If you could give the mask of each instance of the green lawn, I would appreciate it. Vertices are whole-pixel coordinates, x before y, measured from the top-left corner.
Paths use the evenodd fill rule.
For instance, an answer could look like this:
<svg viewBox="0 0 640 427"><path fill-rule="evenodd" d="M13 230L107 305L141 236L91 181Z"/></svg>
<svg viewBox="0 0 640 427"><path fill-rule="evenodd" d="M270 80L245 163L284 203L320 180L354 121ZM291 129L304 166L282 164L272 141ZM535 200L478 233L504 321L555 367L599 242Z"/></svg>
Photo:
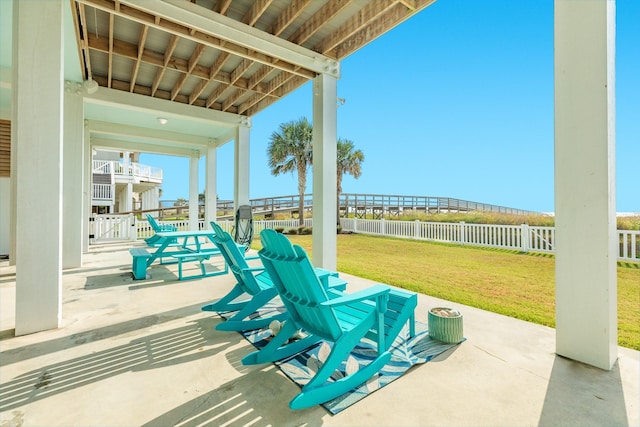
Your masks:
<svg viewBox="0 0 640 427"><path fill-rule="evenodd" d="M555 327L554 298L554 256L545 254L524 253L497 249L470 247L356 234L342 234L337 236L338 256L338 270L350 274L448 300L552 327ZM619 345L640 350L640 263L625 263L618 267L618 297ZM311 254L311 236L288 236L295 243L304 247Z"/></svg>

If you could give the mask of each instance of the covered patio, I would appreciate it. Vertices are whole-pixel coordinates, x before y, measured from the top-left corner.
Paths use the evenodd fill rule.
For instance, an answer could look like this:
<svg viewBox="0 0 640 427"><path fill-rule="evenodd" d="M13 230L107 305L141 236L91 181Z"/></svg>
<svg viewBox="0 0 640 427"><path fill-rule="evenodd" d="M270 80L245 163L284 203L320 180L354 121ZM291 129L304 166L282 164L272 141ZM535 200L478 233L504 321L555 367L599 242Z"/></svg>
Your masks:
<svg viewBox="0 0 640 427"><path fill-rule="evenodd" d="M467 342L445 357L446 363L428 363L334 418L318 408L295 414L285 408L294 387L273 369L246 369L238 364L248 345L239 335L213 333L212 327L219 319L199 312L199 306L224 294L232 279L213 278L186 284L156 276L153 283L128 283L130 259L126 250L115 247L89 247L88 222L91 153L94 145L190 157L190 205L197 206L198 159L206 155L206 221L216 220L216 149L224 143L234 143L234 200L236 208L250 200L249 163L251 116L307 82L313 83L314 165L313 188L313 262L320 267L336 269L336 102L341 60L417 13L427 13L432 0L374 1L370 2L318 1L48 0L44 2L0 2L3 17L3 52L10 39L11 61L2 64L2 95L11 102L2 119L11 121L11 174L0 181L3 221L1 240L9 242L9 261L2 264L2 383L9 399L1 421L25 415L29 424L200 424L199 420L217 416L210 423L291 425L512 424L638 425L638 354L617 347L615 195L615 0L555 1L555 207L557 232L556 297L556 331L464 307ZM75 368L91 361L94 356L105 358L105 373L74 376ZM173 350L168 336L185 332L194 337ZM71 374L58 387L48 371L60 368ZM168 355L157 356L154 340L167 339ZM422 295L418 312L423 314L434 301ZM24 403L13 392L31 384ZM49 207L46 219L34 205L36 193L38 205ZM121 350L132 350L135 360L121 359ZM353 291L367 284L352 277ZM169 118L169 127L162 128L157 118Z"/></svg>
<svg viewBox="0 0 640 427"><path fill-rule="evenodd" d="M464 334L468 340L426 364L416 366L400 378L334 416L320 406L293 412L286 405L300 389L272 364L245 367L239 362L253 347L239 333L215 331L221 317L200 311L200 307L223 296L235 283L230 275L185 282L177 281L175 264L151 267L152 280L136 281L131 280L128 245L106 244L90 248L84 267L65 271L63 278L63 318L59 329L13 338L2 335L1 421L12 425L85 426L194 426L198 425L305 426L395 426L408 425L495 426L499 425L640 426L640 352L618 347L618 362L609 372L555 355L555 329L420 295L415 319L426 323L428 307L441 306L457 307L464 315ZM14 322L15 270L3 260L0 279L1 323L6 328ZM372 285L368 280L342 274L349 282L350 292Z"/></svg>

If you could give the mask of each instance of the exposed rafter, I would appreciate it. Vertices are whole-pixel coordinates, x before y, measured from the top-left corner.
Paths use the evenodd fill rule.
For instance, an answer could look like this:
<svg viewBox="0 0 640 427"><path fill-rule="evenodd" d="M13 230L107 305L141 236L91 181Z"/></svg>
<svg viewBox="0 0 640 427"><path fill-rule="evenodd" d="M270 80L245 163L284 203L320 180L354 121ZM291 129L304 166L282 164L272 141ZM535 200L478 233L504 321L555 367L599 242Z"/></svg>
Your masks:
<svg viewBox="0 0 640 427"><path fill-rule="evenodd" d="M85 78L92 78L105 87L197 107L251 116L321 73L339 76L340 69L339 61L429 5L435 0L292 0L287 2L265 0L70 0Z"/></svg>

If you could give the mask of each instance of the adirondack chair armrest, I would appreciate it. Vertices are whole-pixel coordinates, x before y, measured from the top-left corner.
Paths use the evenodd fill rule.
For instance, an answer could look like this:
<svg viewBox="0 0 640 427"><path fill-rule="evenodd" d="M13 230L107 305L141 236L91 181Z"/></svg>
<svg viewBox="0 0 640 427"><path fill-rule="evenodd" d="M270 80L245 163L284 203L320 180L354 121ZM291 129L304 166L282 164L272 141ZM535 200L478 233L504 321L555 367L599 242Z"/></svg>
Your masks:
<svg viewBox="0 0 640 427"><path fill-rule="evenodd" d="M376 285L353 294L345 294L340 297L323 302L319 305L326 306L334 306L343 305L364 300L372 300L383 296L383 307L379 307L382 311L386 311L386 303L390 289L387 285Z"/></svg>

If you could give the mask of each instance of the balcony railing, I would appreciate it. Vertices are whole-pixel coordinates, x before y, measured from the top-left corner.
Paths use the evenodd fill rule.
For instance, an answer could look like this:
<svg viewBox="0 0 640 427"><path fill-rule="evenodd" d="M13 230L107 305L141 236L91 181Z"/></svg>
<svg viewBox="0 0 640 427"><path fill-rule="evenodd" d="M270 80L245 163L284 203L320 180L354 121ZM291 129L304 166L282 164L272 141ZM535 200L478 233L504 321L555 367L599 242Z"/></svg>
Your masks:
<svg viewBox="0 0 640 427"><path fill-rule="evenodd" d="M152 182L162 182L163 176L163 170L160 168L150 166L137 163L122 163L115 161L93 160L93 173L106 174L112 174L116 176L130 176Z"/></svg>
<svg viewBox="0 0 640 427"><path fill-rule="evenodd" d="M113 201L114 197L114 189L112 184L93 184L93 199L96 201Z"/></svg>

